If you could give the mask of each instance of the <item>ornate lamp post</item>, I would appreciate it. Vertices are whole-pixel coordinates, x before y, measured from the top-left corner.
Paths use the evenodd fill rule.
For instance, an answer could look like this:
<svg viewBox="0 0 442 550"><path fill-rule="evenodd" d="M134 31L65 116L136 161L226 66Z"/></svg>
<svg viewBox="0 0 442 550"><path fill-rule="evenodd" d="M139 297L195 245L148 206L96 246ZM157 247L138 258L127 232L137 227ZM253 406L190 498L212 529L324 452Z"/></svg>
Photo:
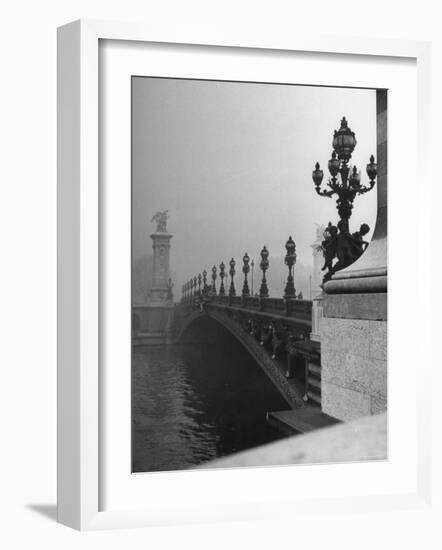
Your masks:
<svg viewBox="0 0 442 550"><path fill-rule="evenodd" d="M223 281L225 276L226 276L225 271L225 265L222 261L219 266L219 274L221 281L219 292L220 297L225 295L225 290Z"/></svg>
<svg viewBox="0 0 442 550"><path fill-rule="evenodd" d="M216 295L216 285L217 271L217 267L214 265L212 268L212 285L211 289L214 295Z"/></svg>
<svg viewBox="0 0 442 550"><path fill-rule="evenodd" d="M229 273L231 278L231 282L229 290L229 296L233 297L236 295L234 283L235 267L236 263L234 259L232 258L229 263L230 267Z"/></svg>
<svg viewBox="0 0 442 550"><path fill-rule="evenodd" d="M296 246L290 235L289 238L285 245L286 250L287 252L285 258L285 264L288 266L289 272L285 289L284 298L295 298L296 294L294 285L293 268L296 261L296 252L295 254Z"/></svg>
<svg viewBox="0 0 442 550"><path fill-rule="evenodd" d="M260 288L260 298L266 298L269 296L269 292L266 279L266 272L269 266L269 262L268 257L269 257L269 253L265 245L260 253L261 257L260 267L263 273L262 281Z"/></svg>
<svg viewBox="0 0 442 550"><path fill-rule="evenodd" d="M318 195L328 197L337 196L337 209L340 220L336 227L329 223L328 234L322 244L325 261L324 269L328 267L328 273L324 278L324 282L329 279L337 271L351 264L361 255L368 243L363 242L363 237L369 230L368 224L362 224L358 232L350 234L349 222L352 212L354 199L359 195L365 194L374 187L377 174L377 165L372 154L366 167L366 171L369 178L369 184L365 186L361 185L361 174L354 165L352 169L348 164L357 143L355 134L348 126L345 116L341 122L340 130L335 130L332 143L333 149L331 158L328 162L328 168L331 176L327 182L328 189L320 189L324 174L317 161L312 177ZM338 262L333 266L333 260L337 256Z"/></svg>
<svg viewBox="0 0 442 550"><path fill-rule="evenodd" d="M201 288L202 276L200 272L198 275L198 295L201 296Z"/></svg>
<svg viewBox="0 0 442 550"><path fill-rule="evenodd" d="M203 295L206 295L208 290L207 279L207 272L204 268L203 273Z"/></svg>
<svg viewBox="0 0 442 550"><path fill-rule="evenodd" d="M193 279L194 292L194 296L198 295L197 294L197 278L195 275Z"/></svg>
<svg viewBox="0 0 442 550"><path fill-rule="evenodd" d="M251 265L251 295L254 296L254 266L255 264L253 259L252 258Z"/></svg>
<svg viewBox="0 0 442 550"><path fill-rule="evenodd" d="M243 257L243 266L242 270L244 274L244 282L242 292L242 296L246 297L250 295L250 292L247 279L247 276L250 270L249 263L250 259L247 253L247 251Z"/></svg>

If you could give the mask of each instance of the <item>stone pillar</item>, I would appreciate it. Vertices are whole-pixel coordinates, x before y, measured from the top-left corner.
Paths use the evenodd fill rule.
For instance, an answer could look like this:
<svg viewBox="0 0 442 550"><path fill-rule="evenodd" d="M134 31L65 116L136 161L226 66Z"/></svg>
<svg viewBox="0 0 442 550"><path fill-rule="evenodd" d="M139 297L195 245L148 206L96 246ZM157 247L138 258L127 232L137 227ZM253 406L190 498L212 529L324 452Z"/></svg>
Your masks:
<svg viewBox="0 0 442 550"><path fill-rule="evenodd" d="M157 231L151 235L153 250L153 262L152 285L148 292L148 299L146 304L138 305L133 307L133 328L132 332L134 345L169 344L172 340L172 328L174 309L173 296L169 285L170 273L170 242L173 236L165 231Z"/></svg>
<svg viewBox="0 0 442 550"><path fill-rule="evenodd" d="M323 240L323 235L325 230L325 226L321 225L317 225L316 234L316 241L310 245L312 249L313 261L312 291L312 300L323 292L321 286L324 273L321 271L324 261L323 253L319 247L320 247Z"/></svg>
<svg viewBox="0 0 442 550"><path fill-rule="evenodd" d="M322 408L325 413L345 421L377 413L387 409L387 90L377 90L377 162L378 166L377 189L378 206L377 219L372 241L365 252L354 264L343 270L336 273L324 286L323 317L320 321L322 396Z"/></svg>
<svg viewBox="0 0 442 550"><path fill-rule="evenodd" d="M153 242L153 263L152 286L150 292L149 305L165 305L170 301L168 298L169 291L168 284L170 277L170 241L173 235L166 232L157 232L150 235Z"/></svg>

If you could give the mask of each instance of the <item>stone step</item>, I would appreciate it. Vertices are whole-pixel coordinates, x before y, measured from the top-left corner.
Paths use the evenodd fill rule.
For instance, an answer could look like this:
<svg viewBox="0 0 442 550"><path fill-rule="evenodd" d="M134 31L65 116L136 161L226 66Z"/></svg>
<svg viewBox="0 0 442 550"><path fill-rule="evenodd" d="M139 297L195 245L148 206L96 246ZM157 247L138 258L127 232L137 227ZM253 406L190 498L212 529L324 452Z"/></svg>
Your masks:
<svg viewBox="0 0 442 550"><path fill-rule="evenodd" d="M311 373L319 377L321 376L321 367L318 365L311 363L309 363L308 369L310 373Z"/></svg>
<svg viewBox="0 0 442 550"><path fill-rule="evenodd" d="M308 377L308 385L318 389L320 392L321 388L321 384L320 380L317 379L312 377Z"/></svg>
<svg viewBox="0 0 442 550"><path fill-rule="evenodd" d="M304 433L317 429L326 427L340 422L340 421L322 412L318 406L307 405L303 408L272 412L267 412L267 422L280 431L288 435Z"/></svg>
<svg viewBox="0 0 442 550"><path fill-rule="evenodd" d="M308 392L307 390L307 397L318 404L319 405L321 405L321 396L309 390Z"/></svg>

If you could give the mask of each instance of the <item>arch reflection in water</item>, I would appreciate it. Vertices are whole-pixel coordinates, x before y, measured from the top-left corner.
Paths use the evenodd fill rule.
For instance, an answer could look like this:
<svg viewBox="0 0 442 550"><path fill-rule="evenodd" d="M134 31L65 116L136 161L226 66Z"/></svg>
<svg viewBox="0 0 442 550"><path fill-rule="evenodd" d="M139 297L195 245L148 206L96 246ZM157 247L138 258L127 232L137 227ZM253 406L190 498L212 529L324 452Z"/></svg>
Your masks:
<svg viewBox="0 0 442 550"><path fill-rule="evenodd" d="M186 344L178 346L165 346L135 347L133 357L133 417L132 422L133 472L141 472L185 469L228 454L279 439L282 435L266 424L266 413L270 410L279 410L287 408L285 401L256 363L234 338L218 325L206 322L204 327L196 325L187 332Z"/></svg>

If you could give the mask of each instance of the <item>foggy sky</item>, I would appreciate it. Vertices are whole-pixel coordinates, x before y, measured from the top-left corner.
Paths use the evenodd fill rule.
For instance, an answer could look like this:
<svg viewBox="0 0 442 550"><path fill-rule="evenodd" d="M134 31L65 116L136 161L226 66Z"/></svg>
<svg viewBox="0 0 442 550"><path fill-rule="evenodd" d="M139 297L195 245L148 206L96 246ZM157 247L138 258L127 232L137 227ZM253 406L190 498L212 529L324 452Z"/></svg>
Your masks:
<svg viewBox="0 0 442 550"><path fill-rule="evenodd" d="M286 239L291 235L296 243L298 260L306 266L312 263L311 243L315 240L315 223L338 222L335 199L320 197L315 193L311 173L317 159L327 175L327 162L330 157L333 130L339 128L341 117L345 115L358 141L352 160L361 171L363 184L367 182L365 167L371 154L376 154L376 99L374 90L339 89L335 88L150 78L132 79L133 146L133 245L134 261L153 250L149 235L156 229L150 218L159 210L169 209L168 229L174 236L171 243L171 269L176 275L178 288L191 276L235 257L239 270L245 250L257 262L262 245L266 245L272 256L284 256ZM356 199L350 227L355 232L363 221L368 223L373 231L376 217L376 190Z"/></svg>

